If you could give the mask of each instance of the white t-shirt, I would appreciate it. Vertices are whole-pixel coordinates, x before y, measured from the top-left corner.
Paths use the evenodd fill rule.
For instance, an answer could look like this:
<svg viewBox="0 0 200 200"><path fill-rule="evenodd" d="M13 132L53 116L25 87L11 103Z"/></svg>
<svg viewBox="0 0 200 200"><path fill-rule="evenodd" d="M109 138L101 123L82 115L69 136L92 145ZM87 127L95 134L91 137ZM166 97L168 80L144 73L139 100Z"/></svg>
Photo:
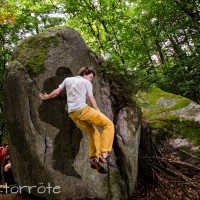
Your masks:
<svg viewBox="0 0 200 200"><path fill-rule="evenodd" d="M59 88L64 89L64 88L66 89L67 99L67 107L68 113L70 113L81 109L87 105L86 102L86 95L89 96L93 96L93 87L90 81L87 80L80 76L75 76L77 77L70 77L65 79L59 86Z"/></svg>

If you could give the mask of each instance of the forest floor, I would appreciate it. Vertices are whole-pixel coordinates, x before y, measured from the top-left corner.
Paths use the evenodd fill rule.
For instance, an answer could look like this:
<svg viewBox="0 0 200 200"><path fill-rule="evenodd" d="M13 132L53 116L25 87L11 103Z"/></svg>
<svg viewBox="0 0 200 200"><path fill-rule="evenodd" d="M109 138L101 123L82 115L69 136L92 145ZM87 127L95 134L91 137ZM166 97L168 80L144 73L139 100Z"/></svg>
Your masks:
<svg viewBox="0 0 200 200"><path fill-rule="evenodd" d="M136 185L135 194L128 200L191 200L200 200L200 158L196 159L190 160L192 162L184 162L179 160L177 156L172 153L165 154L159 150L157 148L153 156L139 156L139 173L138 180ZM0 200L43 200L40 198L38 198L29 194L0 194Z"/></svg>
<svg viewBox="0 0 200 200"><path fill-rule="evenodd" d="M147 180L149 179L145 180L141 177L140 178L139 176L135 194L130 200L182 200L199 200L200 198L200 189L199 192L196 188L189 186L191 185L185 185L184 182L175 181L170 181L167 179L163 177L159 177L161 182L162 182L162 187L157 181ZM27 194L0 194L0 200L41 200L37 198ZM193 176L194 179L200 180L200 173Z"/></svg>
<svg viewBox="0 0 200 200"><path fill-rule="evenodd" d="M0 200L41 200L37 198L32 196L33 195L23 194L11 194L7 193L9 194L0 194Z"/></svg>
<svg viewBox="0 0 200 200"><path fill-rule="evenodd" d="M139 178L136 188L135 195L130 199L133 200L183 200L199 200L200 198L200 189L198 189L190 185L185 184L184 182L178 181L177 181L174 176L174 180L170 180L165 178L166 177L159 177L161 183L162 181L162 185L157 181L152 182L154 181L149 182L149 180L145 180L140 177ZM196 175L194 175L193 179L200 180L200 174Z"/></svg>
<svg viewBox="0 0 200 200"><path fill-rule="evenodd" d="M161 172L159 176L156 171L155 176L156 177L144 176L140 176L138 177L138 181L136 187L135 195L131 198L128 200L183 200L199 200L200 198L200 186L199 189L195 187L192 183L190 184L186 182L188 181L182 180L183 181L179 180L180 179L175 176L169 177L169 175L167 175L168 179ZM40 199L30 195L26 194L0 194L0 200L40 200ZM200 180L200 170L197 174L197 171L192 171L188 169L188 171L180 172L183 173L188 177L195 182L199 182Z"/></svg>
<svg viewBox="0 0 200 200"><path fill-rule="evenodd" d="M200 158L195 158L189 159L184 161L180 161L178 155L171 153L164 153L157 149L156 150L153 156L140 156L139 159L140 166L138 179L134 196L130 199L133 200L193 200L200 200Z"/></svg>

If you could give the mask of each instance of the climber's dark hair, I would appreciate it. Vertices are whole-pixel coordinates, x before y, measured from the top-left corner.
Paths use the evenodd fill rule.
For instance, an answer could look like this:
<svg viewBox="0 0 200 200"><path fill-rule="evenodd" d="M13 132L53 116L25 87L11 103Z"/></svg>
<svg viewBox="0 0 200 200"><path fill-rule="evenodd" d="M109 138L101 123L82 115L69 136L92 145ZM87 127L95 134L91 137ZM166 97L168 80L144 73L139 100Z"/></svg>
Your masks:
<svg viewBox="0 0 200 200"><path fill-rule="evenodd" d="M92 67L88 68L90 67L83 67L79 70L78 75L81 76L88 75L92 73L95 78L95 72L93 68Z"/></svg>

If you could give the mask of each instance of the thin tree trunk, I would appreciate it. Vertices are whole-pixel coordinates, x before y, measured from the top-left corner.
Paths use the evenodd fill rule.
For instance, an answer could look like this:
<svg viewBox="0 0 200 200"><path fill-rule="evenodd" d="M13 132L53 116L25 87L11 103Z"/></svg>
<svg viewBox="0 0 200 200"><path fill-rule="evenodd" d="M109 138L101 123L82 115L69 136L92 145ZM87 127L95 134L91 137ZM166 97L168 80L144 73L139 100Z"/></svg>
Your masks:
<svg viewBox="0 0 200 200"><path fill-rule="evenodd" d="M197 55L196 54L193 48L190 43L190 38L189 40L187 32L183 29L184 34L185 38L184 42L188 44L187 45L189 49L189 50L193 55Z"/></svg>
<svg viewBox="0 0 200 200"><path fill-rule="evenodd" d="M103 48L100 38L100 33L98 23L97 21L95 24L97 31L96 37L98 40L97 39L99 49L100 49L102 59L103 58L105 58L105 54Z"/></svg>
<svg viewBox="0 0 200 200"><path fill-rule="evenodd" d="M100 21L103 26L104 29L107 35L110 42L113 46L115 51L124 65L125 61L121 53L117 43L114 43L114 42L111 37L111 35L107 28L104 20L102 20Z"/></svg>
<svg viewBox="0 0 200 200"><path fill-rule="evenodd" d="M5 44L5 40L3 36L1 35L0 37L1 41L2 49L1 49L3 57L2 61L3 60L2 66L3 68L3 72L5 72L6 64L7 60L6 59ZM4 113L3 98L3 81L0 81L0 113L4 114L2 113ZM2 123L0 125L0 134L1 136L0 141L1 143L2 134L4 133L5 127L4 117L3 116Z"/></svg>
<svg viewBox="0 0 200 200"><path fill-rule="evenodd" d="M100 52L102 58L105 58L105 55L102 44L101 43L99 31L97 23L96 25L98 32L99 33L96 33L92 26L93 25L89 22L83 22L87 24L88 24L93 35L96 39L98 46L98 48Z"/></svg>
<svg viewBox="0 0 200 200"><path fill-rule="evenodd" d="M38 15L36 14L35 19L35 26L36 34L39 34L39 31L38 18L37 19Z"/></svg>
<svg viewBox="0 0 200 200"><path fill-rule="evenodd" d="M157 48L159 56L157 56L158 58L159 63L163 65L164 63L164 58L161 47L159 43L158 39L155 39L155 44Z"/></svg>
<svg viewBox="0 0 200 200"><path fill-rule="evenodd" d="M175 0L175 2L179 5L181 9L186 15L190 17L193 22L194 27L200 34L200 26L199 21L200 15L199 11L200 12L198 8L197 8L194 10L193 10L190 8L189 7L186 3L185 0L181 1L183 0Z"/></svg>
<svg viewBox="0 0 200 200"><path fill-rule="evenodd" d="M178 43L177 45L176 39L171 36L169 36L169 39L171 43L176 56L178 58L181 60L182 58L182 56L181 56L183 53L182 49L180 47Z"/></svg>
<svg viewBox="0 0 200 200"><path fill-rule="evenodd" d="M142 36L139 31L135 30L134 30L140 38L146 50L147 55L148 55L149 60L151 64L152 69L154 67L153 60L152 60L148 46Z"/></svg>

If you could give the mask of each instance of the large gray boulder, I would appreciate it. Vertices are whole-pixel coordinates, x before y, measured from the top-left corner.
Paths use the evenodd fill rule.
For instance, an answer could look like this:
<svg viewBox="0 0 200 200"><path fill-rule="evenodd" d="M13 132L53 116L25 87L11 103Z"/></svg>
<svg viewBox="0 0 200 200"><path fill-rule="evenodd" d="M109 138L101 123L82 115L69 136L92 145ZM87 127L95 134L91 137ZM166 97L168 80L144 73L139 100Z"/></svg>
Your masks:
<svg viewBox="0 0 200 200"><path fill-rule="evenodd" d="M180 96L165 92L160 89L156 87L152 87L150 91L146 93L141 95L139 99L143 114L144 124L145 131L142 134L140 143L145 154L151 154L150 142L150 138L156 141L163 154L170 155L171 159L175 159L178 161L183 161L192 164L199 165L200 151L200 139L199 135L200 131L200 105L196 103L189 99Z"/></svg>
<svg viewBox="0 0 200 200"><path fill-rule="evenodd" d="M39 100L38 96L41 91L50 92L54 89L67 77L76 75L81 67L93 64L95 68L99 67L98 63L85 44L81 36L74 29L67 27L58 27L49 29L37 35L25 39L16 47L11 61L6 71L4 92L5 100L5 109L7 130L10 137L10 149L14 175L17 182L23 189L30 193L52 200L81 199L126 199L133 194L137 175L137 166L140 129L140 109L134 106L125 107L116 113L112 103L109 84L99 72L95 78L93 83L94 87L94 94L101 111L107 115L111 120L116 119L116 134L112 156L114 160L118 163L119 170L109 169L108 175L99 174L96 170L91 169L88 158L88 135L80 131L68 116L65 110L66 96L64 92L54 99L46 101Z"/></svg>

